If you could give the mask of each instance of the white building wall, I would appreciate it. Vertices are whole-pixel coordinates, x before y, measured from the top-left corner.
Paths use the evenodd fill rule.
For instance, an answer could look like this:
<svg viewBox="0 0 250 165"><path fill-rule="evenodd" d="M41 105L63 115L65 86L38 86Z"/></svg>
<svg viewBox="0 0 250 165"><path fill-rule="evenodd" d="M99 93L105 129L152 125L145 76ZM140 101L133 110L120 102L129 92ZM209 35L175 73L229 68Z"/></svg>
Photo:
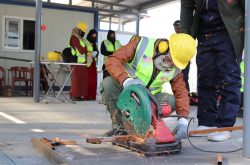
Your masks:
<svg viewBox="0 0 250 165"><path fill-rule="evenodd" d="M94 13L72 11L64 10L51 9L43 8L42 11L42 24L46 25L46 30L41 33L42 42L41 43L41 56L47 57L47 51L55 51L53 50L62 51L66 47L67 47L71 32L71 30L75 27L76 23L80 21L84 21L89 24L89 29L94 27ZM36 7L30 7L13 5L9 5L1 4L0 7L0 20L1 24L0 29L0 56L23 59L32 60L34 59L34 51L19 51L3 50L2 43L4 37L2 31L4 21L2 16L12 16L30 18L34 18L35 21L35 17ZM10 60L6 60L0 59L0 66L3 66L6 70L12 66L30 66L25 62L19 62Z"/></svg>

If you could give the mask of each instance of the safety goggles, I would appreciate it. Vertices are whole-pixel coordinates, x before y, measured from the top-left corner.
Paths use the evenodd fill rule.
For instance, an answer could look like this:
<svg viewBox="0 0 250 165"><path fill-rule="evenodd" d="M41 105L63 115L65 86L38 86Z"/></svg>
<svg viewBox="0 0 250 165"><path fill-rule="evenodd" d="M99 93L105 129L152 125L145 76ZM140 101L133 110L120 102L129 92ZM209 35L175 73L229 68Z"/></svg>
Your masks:
<svg viewBox="0 0 250 165"><path fill-rule="evenodd" d="M82 37L84 37L85 33L83 31L79 30L79 35Z"/></svg>

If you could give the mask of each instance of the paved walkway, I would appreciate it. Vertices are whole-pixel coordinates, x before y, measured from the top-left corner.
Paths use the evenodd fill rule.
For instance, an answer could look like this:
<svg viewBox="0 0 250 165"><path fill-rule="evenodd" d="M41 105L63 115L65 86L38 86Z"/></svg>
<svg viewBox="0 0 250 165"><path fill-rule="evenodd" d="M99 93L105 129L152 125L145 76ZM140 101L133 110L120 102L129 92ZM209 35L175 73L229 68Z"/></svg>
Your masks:
<svg viewBox="0 0 250 165"><path fill-rule="evenodd" d="M46 104L42 102L38 104L33 102L32 98L15 98L0 98L0 165L16 164L21 165L45 165L50 164L47 159L34 150L30 141L33 138L40 138L45 137L51 139L58 136L62 139L68 139L75 140L80 144L77 146L68 147L68 154L64 156L75 164L98 165L146 164L153 165L163 164L184 165L216 165L216 154L203 152L196 150L185 139L182 143L182 152L178 154L158 157L150 157L146 158L137 153L109 144L94 145L85 143L85 138L89 136L101 136L106 130L110 129L110 123L109 116L106 111L104 106L97 101L79 102L76 104L70 104L66 103L62 104L57 103L51 104ZM214 150L221 151L234 150L242 147L242 131L235 131L233 135L232 139L221 143L208 142L205 138L191 138L192 142L198 147L207 150ZM222 155L224 159L224 164L237 165L250 165L250 160L242 158L242 151ZM169 127L174 128L176 121L175 119L168 119ZM196 116L196 107L192 107L191 112L191 116ZM237 125L242 125L242 119L237 118ZM192 123L190 129L193 129L197 123ZM74 154L69 152L74 150Z"/></svg>

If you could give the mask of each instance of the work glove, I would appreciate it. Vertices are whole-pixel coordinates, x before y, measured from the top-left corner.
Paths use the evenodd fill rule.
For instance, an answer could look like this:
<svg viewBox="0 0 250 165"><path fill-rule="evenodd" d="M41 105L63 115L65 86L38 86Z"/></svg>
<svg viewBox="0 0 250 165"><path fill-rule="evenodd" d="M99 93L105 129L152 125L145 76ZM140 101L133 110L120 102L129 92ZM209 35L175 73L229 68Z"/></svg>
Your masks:
<svg viewBox="0 0 250 165"><path fill-rule="evenodd" d="M122 84L124 88L128 87L129 85L136 84L141 84L142 85L143 84L140 80L136 78L136 79L131 78L127 78L123 83L124 84Z"/></svg>
<svg viewBox="0 0 250 165"><path fill-rule="evenodd" d="M187 138L187 134L188 120L185 118L182 117L178 120L177 125L173 131L174 134L175 132L175 138L178 139L183 139Z"/></svg>
<svg viewBox="0 0 250 165"><path fill-rule="evenodd" d="M97 55L99 53L97 52L99 51L93 51L91 54L94 59Z"/></svg>

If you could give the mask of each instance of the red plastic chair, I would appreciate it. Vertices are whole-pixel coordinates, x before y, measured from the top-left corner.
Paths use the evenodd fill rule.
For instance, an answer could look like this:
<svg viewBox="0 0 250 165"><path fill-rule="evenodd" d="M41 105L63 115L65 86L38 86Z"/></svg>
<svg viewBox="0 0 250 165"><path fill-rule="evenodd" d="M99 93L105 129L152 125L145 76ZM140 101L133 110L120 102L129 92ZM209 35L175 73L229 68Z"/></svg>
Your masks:
<svg viewBox="0 0 250 165"><path fill-rule="evenodd" d="M0 66L0 95L2 91L3 93L4 95L5 89L5 72L4 68Z"/></svg>
<svg viewBox="0 0 250 165"><path fill-rule="evenodd" d="M24 82L25 84L26 97L27 95L28 97L28 92L29 88L28 90L29 85L28 87L30 80L31 70L29 68L25 67L12 67L10 68L11 78L11 93L12 95L14 90L15 84L15 82Z"/></svg>

